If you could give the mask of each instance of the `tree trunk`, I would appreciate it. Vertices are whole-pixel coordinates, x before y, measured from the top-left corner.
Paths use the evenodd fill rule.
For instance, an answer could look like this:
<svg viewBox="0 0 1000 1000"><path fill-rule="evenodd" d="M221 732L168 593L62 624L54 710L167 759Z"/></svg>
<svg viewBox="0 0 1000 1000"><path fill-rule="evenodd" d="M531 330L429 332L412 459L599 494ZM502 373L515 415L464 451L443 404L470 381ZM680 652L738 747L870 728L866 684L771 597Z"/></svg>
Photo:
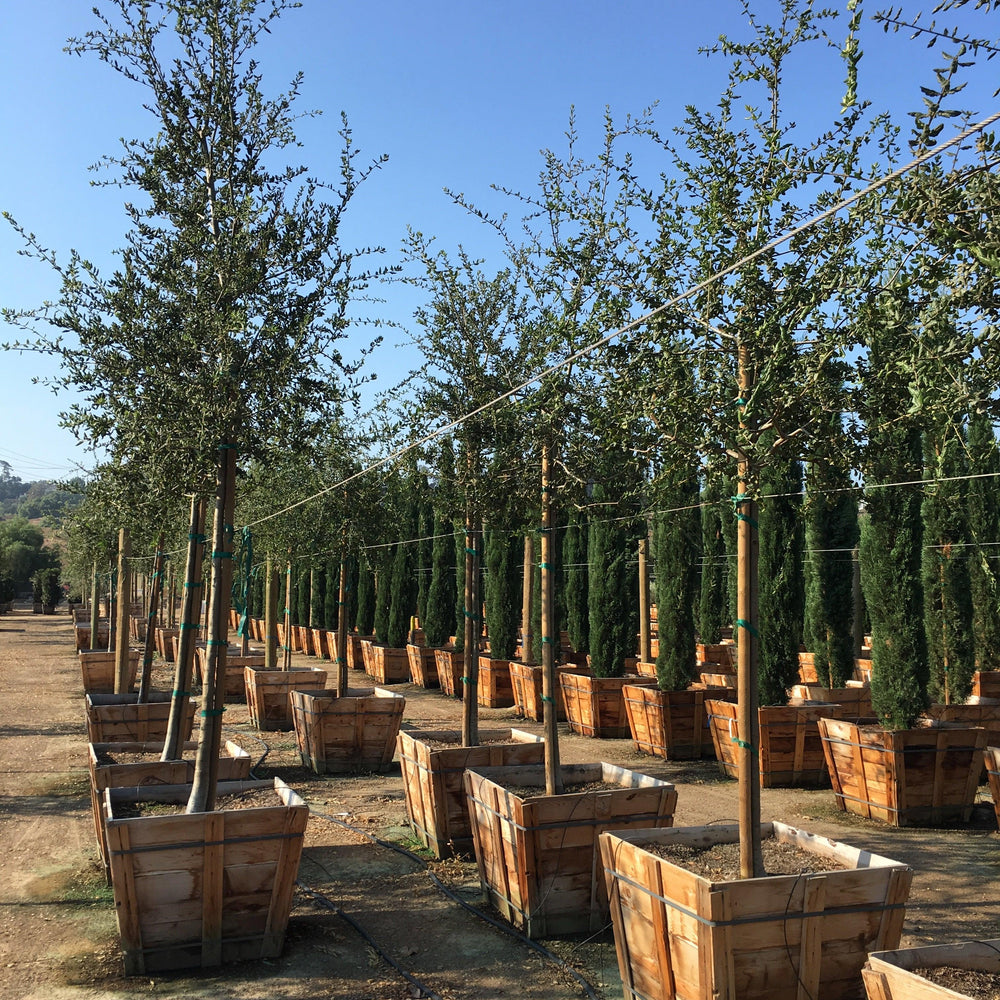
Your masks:
<svg viewBox="0 0 1000 1000"><path fill-rule="evenodd" d="M287 671L291 670L292 662L292 616L291 612L293 596L293 585L292 564L289 558L286 567L285 600L284 613L284 637L282 665L280 669Z"/></svg>
<svg viewBox="0 0 1000 1000"><path fill-rule="evenodd" d="M477 746L479 742L478 735L478 681L480 642L482 634L481 605L479 590L480 560L482 540L481 523L469 503L466 514L465 603L464 637L463 710L462 741L464 746Z"/></svg>
<svg viewBox="0 0 1000 1000"><path fill-rule="evenodd" d="M640 629L639 640L639 660L647 663L652 661L651 644L650 613L650 579L648 558L649 542L648 527L640 539L638 548L639 614Z"/></svg>
<svg viewBox="0 0 1000 1000"><path fill-rule="evenodd" d="M206 500L193 498L191 507L182 609L170 712L161 760L165 761L176 760L182 756L181 737L187 705L190 695L190 685L202 587L202 569L205 543L204 528Z"/></svg>
<svg viewBox="0 0 1000 1000"><path fill-rule="evenodd" d="M152 663L154 651L154 637L165 562L164 543L164 535L161 533L158 539L154 567L149 594L149 603L146 618L146 629L137 702L142 703L148 702L151 683Z"/></svg>
<svg viewBox="0 0 1000 1000"><path fill-rule="evenodd" d="M98 567L96 559L93 566L91 593L90 622L90 649L95 651L97 647L99 612L99 586Z"/></svg>
<svg viewBox="0 0 1000 1000"><path fill-rule="evenodd" d="M127 693L129 686L129 630L130 592L129 588L130 572L129 562L130 556L130 539L128 529L122 528L119 533L117 588L117 606L114 618L116 631L115 644L115 694Z"/></svg>
<svg viewBox="0 0 1000 1000"><path fill-rule="evenodd" d="M265 598L265 670L278 670L277 659L277 619L278 597L280 585L278 572L269 556L266 561Z"/></svg>
<svg viewBox="0 0 1000 1000"><path fill-rule="evenodd" d="M532 627L532 611L534 599L534 536L528 532L524 537L522 624L521 659L524 664L535 664L534 639Z"/></svg>
<svg viewBox="0 0 1000 1000"><path fill-rule="evenodd" d="M233 568L236 448L231 444L224 444L220 446L217 473L217 493L213 527L212 578L210 601L210 620L207 644L206 666L202 694L201 729L192 788L186 811L190 813L212 811L215 807L225 694L225 676Z"/></svg>
<svg viewBox="0 0 1000 1000"><path fill-rule="evenodd" d="M339 579L337 637L336 651L337 685L338 697L346 696L348 684L348 671L346 651L348 639L347 616L345 612L347 589L347 553L345 540L342 545Z"/></svg>
<svg viewBox="0 0 1000 1000"><path fill-rule="evenodd" d="M545 763L546 795L560 794L563 790L559 753L556 690L557 681L555 663L556 624L554 620L554 574L552 570L552 536L553 518L550 490L551 461L550 448L546 443L542 450L541 485L541 625L543 725L545 738Z"/></svg>
<svg viewBox="0 0 1000 1000"><path fill-rule="evenodd" d="M744 454L739 461L739 481L737 491L737 592L738 676L739 762L739 814L741 879L764 875L761 844L760 815L759 727L757 681L758 648L758 567L759 561L758 504L746 494L750 486L750 462ZM739 371L740 399L745 400L751 397L752 377L746 366L746 348L739 349ZM741 427L746 404L741 407Z"/></svg>

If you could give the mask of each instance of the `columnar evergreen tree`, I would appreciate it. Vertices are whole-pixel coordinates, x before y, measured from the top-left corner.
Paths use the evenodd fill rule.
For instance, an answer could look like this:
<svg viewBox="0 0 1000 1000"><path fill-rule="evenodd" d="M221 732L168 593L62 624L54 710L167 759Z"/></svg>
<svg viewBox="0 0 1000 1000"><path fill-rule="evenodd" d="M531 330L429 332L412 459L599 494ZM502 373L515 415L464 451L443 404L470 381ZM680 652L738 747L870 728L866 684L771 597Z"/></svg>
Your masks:
<svg viewBox="0 0 1000 1000"><path fill-rule="evenodd" d="M731 621L728 606L728 581L729 577L725 535L722 520L724 515L718 490L709 482L701 492L702 505L700 509L702 566L698 599L697 631L702 643L719 643L722 629Z"/></svg>
<svg viewBox="0 0 1000 1000"><path fill-rule="evenodd" d="M638 580L637 567L633 559L638 532L633 522L619 518L620 508L611 502L601 506L601 500L610 500L614 493L599 483L593 490L593 500L598 505L590 518L588 544L590 574L589 583L589 625L591 664L594 675L598 677L615 677L624 674L626 657L634 656L638 626L637 588Z"/></svg>
<svg viewBox="0 0 1000 1000"><path fill-rule="evenodd" d="M511 660L515 657L521 614L521 572L523 565L523 533L496 525L487 529L485 543L485 613L491 658Z"/></svg>
<svg viewBox="0 0 1000 1000"><path fill-rule="evenodd" d="M973 609L969 568L971 548L968 515L966 444L960 423L956 420L933 427L924 437L925 477L934 481L927 484L922 505L923 525L923 577L925 620L930 675L928 692L931 701L943 704L964 702L969 693L974 669Z"/></svg>
<svg viewBox="0 0 1000 1000"><path fill-rule="evenodd" d="M399 542L395 547L390 568L390 586L386 641L392 648L400 648L406 645L412 617L417 611L417 589L416 563L419 549L417 542L421 511L420 478L414 468L400 478L398 484L403 493L399 507L402 515L398 523Z"/></svg>
<svg viewBox="0 0 1000 1000"><path fill-rule="evenodd" d="M317 562L310 572L310 594L309 621L314 628L325 629L325 604L327 581L325 564Z"/></svg>
<svg viewBox="0 0 1000 1000"><path fill-rule="evenodd" d="M573 649L578 653L589 653L589 591L588 544L589 529L586 515L582 512L574 512L569 518L564 538L565 596L567 630Z"/></svg>
<svg viewBox="0 0 1000 1000"><path fill-rule="evenodd" d="M659 688L671 691L685 690L695 678L696 667L694 614L697 591L696 565L701 549L701 520L697 506L698 488L695 467L677 470L657 494L659 504L665 511L654 516L653 555L656 577L658 644L656 667Z"/></svg>
<svg viewBox="0 0 1000 1000"><path fill-rule="evenodd" d="M860 553L862 584L872 629L872 669L871 690L874 713L888 729L908 729L927 705L928 664L921 571L923 535L920 486L894 484L919 482L923 469L920 428L906 418L911 404L910 355L915 314L903 289L882 295L862 315L870 353L863 366L859 412L867 427L867 444L862 458L865 481L865 514L861 522Z"/></svg>
<svg viewBox="0 0 1000 1000"><path fill-rule="evenodd" d="M806 597L804 629L804 645L813 654L819 682L830 687L843 687L852 674L855 652L853 631L854 615L853 592L854 568L854 552L859 536L857 496L848 471L835 465L816 461L808 466L806 499L804 507L806 560L805 565Z"/></svg>
<svg viewBox="0 0 1000 1000"><path fill-rule="evenodd" d="M338 609L339 591L339 560L329 560L324 566L324 577L325 583L322 618L323 626L327 631L336 631L339 619Z"/></svg>
<svg viewBox="0 0 1000 1000"><path fill-rule="evenodd" d="M307 626L309 622L309 610L312 602L311 587L311 577L308 565L299 568L295 590L296 598L296 604L293 613L293 623L302 626Z"/></svg>
<svg viewBox="0 0 1000 1000"><path fill-rule="evenodd" d="M433 554L433 540L435 517L434 507L431 500L429 486L426 475L421 474L419 478L420 483L419 510L417 529L419 541L417 548L416 569L417 579L416 612L423 628L426 615L431 581Z"/></svg>
<svg viewBox="0 0 1000 1000"><path fill-rule="evenodd" d="M803 525L801 515L802 468L800 461L794 460L771 464L762 477L759 521L760 549L760 595L759 630L760 634L759 695L761 705L786 704L786 691L798 678L798 656L802 633L804 586L802 565L803 549Z"/></svg>
<svg viewBox="0 0 1000 1000"><path fill-rule="evenodd" d="M452 522L441 511L436 511L434 521L434 538L432 556L432 571L424 622L425 639L428 646L441 647L447 644L450 636L454 633L456 593L455 552Z"/></svg>
<svg viewBox="0 0 1000 1000"><path fill-rule="evenodd" d="M454 540L454 562L456 578L456 584L454 614L454 628L455 642L454 647L457 653L464 651L465 644L464 637L466 615L464 589L465 573L466 538L463 530L456 530Z"/></svg>
<svg viewBox="0 0 1000 1000"><path fill-rule="evenodd" d="M973 630L976 660L981 669L987 670L1000 668L1000 543L1000 454L991 419L983 414L975 414L969 419L967 436L970 474L989 478L971 478L968 487L969 523L973 544L970 550L970 591L973 608Z"/></svg>
<svg viewBox="0 0 1000 1000"><path fill-rule="evenodd" d="M374 632L377 642L386 644L388 639L392 598L392 572L398 545L394 543L375 550L374 557L376 567L375 573Z"/></svg>
<svg viewBox="0 0 1000 1000"><path fill-rule="evenodd" d="M372 565L374 555L363 551L358 558L358 573L357 628L359 635L368 637L374 634L375 609L376 605L376 587L375 572Z"/></svg>

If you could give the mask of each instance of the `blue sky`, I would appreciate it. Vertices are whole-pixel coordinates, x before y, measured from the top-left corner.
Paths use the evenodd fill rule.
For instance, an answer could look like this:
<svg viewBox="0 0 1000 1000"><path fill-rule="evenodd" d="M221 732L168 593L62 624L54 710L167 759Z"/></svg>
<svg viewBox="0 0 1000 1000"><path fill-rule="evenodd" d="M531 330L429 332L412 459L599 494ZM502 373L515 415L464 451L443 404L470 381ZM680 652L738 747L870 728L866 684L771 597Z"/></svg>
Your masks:
<svg viewBox="0 0 1000 1000"><path fill-rule="evenodd" d="M583 153L596 152L606 105L618 119L659 101L655 117L663 130L681 118L685 105L712 106L724 82L725 62L697 53L723 32L738 38L747 32L737 0L530 0L487 3L452 0L369 0L363 3L305 0L302 10L289 12L258 53L267 87L277 91L300 69L306 74L300 107L323 109L323 117L301 122L301 160L318 176L336 179L340 110L348 114L356 145L367 155L389 154L389 162L362 188L349 211L344 242L398 248L408 225L434 236L443 249L462 244L499 264L499 249L484 226L455 207L442 191L446 186L494 209L518 210L489 191L492 183L530 191L536 180L542 148L562 148L570 106L575 106ZM6 98L0 104L0 206L62 256L73 246L108 272L126 224L119 190L92 188L89 166L117 147L119 137L148 135L152 118L140 108L140 92L94 58L63 54L65 39L93 27L92 5L84 0L7 1L0 12L0 86ZM72 402L30 382L55 371L51 358L0 353L0 457L24 480L65 477L92 460L58 424L58 412ZM861 95L905 118L941 57L901 34L886 34L866 20L863 38ZM843 67L832 52L828 60L795 67L791 92L796 120L830 122L837 113L843 91ZM6 225L0 227L0 305L26 308L56 294L57 284L45 267L17 256L18 240ZM371 360L383 388L395 383L416 360L403 346L400 331ZM985 115L995 107L996 64L984 62L967 102ZM416 303L412 292L397 285L382 290L384 315L405 326ZM997 24L970 10L940 16L940 24L960 24L988 36ZM764 21L774 0L762 0L754 6ZM650 172L666 165L643 163ZM13 333L0 327L0 341Z"/></svg>

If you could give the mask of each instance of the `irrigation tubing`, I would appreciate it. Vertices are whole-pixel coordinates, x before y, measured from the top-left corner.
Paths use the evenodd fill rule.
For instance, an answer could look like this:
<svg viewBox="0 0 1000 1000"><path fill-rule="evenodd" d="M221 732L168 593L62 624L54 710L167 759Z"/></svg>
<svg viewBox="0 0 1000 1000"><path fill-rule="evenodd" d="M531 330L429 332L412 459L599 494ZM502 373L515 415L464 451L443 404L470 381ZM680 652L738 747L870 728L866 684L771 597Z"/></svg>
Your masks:
<svg viewBox="0 0 1000 1000"><path fill-rule="evenodd" d="M296 880L297 887L320 905L339 916L353 928L381 958L418 991L415 996L427 1000L443 1000L441 995L432 990L401 967L398 963L385 953L363 927L339 906L322 893L306 885L300 880Z"/></svg>
<svg viewBox="0 0 1000 1000"><path fill-rule="evenodd" d="M433 884L448 898L457 903L483 921L539 953L574 978L585 992L589 1000L599 1000L590 983L576 970L557 955L511 926L494 918L470 904L443 883L429 868L425 859L401 846L377 837L366 831L331 815L315 811L310 806L311 814L336 824L366 838L376 845L395 851L413 861L425 870Z"/></svg>
<svg viewBox="0 0 1000 1000"><path fill-rule="evenodd" d="M445 885L429 868L425 859L401 846L373 835L369 832L329 814L321 812L310 806L310 814L340 826L367 839L377 845L396 852L424 869L437 889L448 898L457 903L483 921L537 952L574 978L585 992L588 1000L599 1000L590 983L576 970L557 955L510 926L492 917L470 904ZM383 953L362 928L337 905L317 891L297 882L304 892L311 895L332 911L343 917L391 965L412 984L425 991L424 997L442 999L411 977L390 958ZM251 773L257 769L270 752L270 748L266 742L249 733L234 731L234 735L247 736L265 748L264 754L251 768Z"/></svg>

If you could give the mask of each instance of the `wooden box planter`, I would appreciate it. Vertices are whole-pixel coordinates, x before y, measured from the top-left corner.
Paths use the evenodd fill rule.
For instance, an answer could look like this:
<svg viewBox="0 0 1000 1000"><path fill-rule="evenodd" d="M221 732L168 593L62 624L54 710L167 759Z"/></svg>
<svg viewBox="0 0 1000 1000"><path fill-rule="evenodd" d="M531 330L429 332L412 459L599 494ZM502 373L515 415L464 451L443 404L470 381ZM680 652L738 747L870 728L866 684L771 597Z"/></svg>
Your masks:
<svg viewBox="0 0 1000 1000"><path fill-rule="evenodd" d="M86 696L86 717L89 743L150 742L161 742L165 740L172 696L166 692L151 692L148 702L138 703L136 694L90 694ZM188 740L191 735L196 704L194 700L188 699L182 727L181 740Z"/></svg>
<svg viewBox="0 0 1000 1000"><path fill-rule="evenodd" d="M972 699L966 704L949 705L931 704L925 712L926 717L939 722L957 723L967 727L982 727L985 731L985 746L1000 746L1000 699ZM981 772L980 777L984 777Z"/></svg>
<svg viewBox="0 0 1000 1000"><path fill-rule="evenodd" d="M480 745L472 747L461 746L461 732L453 730L434 731L404 730L399 732L397 742L409 823L418 839L439 858L473 854L473 836L463 778L465 770L470 767L494 767L542 763L544 758L544 742L541 737L514 729L479 730Z"/></svg>
<svg viewBox="0 0 1000 1000"><path fill-rule="evenodd" d="M798 655L798 675L801 684L818 684L819 680L815 664L814 654L807 652L800 652Z"/></svg>
<svg viewBox="0 0 1000 1000"><path fill-rule="evenodd" d="M294 728L302 764L319 774L348 772L361 770L380 771L391 765L405 705L405 697L382 688L349 689L346 697L338 697L336 690L292 691L290 697Z"/></svg>
<svg viewBox="0 0 1000 1000"><path fill-rule="evenodd" d="M322 659L329 659L329 648L326 629L312 628L309 631L310 634L312 654Z"/></svg>
<svg viewBox="0 0 1000 1000"><path fill-rule="evenodd" d="M81 650L78 654L81 668L84 694L99 693L115 693L115 652ZM138 670L140 651L130 649L128 656L128 690L131 691L134 686Z"/></svg>
<svg viewBox="0 0 1000 1000"><path fill-rule="evenodd" d="M464 669L464 652L458 652L452 649L435 648L434 653L436 671L440 688L443 694L461 699L464 697L464 687L462 680Z"/></svg>
<svg viewBox="0 0 1000 1000"><path fill-rule="evenodd" d="M320 691L327 687L327 671L308 668L294 668L288 671L280 670L266 670L248 665L244 670L245 690L251 725L262 731L290 730L294 729L290 697L290 692L294 690Z"/></svg>
<svg viewBox="0 0 1000 1000"><path fill-rule="evenodd" d="M895 826L920 825L968 821L972 812L985 742L985 731L947 723L928 723L909 730L892 731L844 720L826 718L819 721L828 770L839 809Z"/></svg>
<svg viewBox="0 0 1000 1000"><path fill-rule="evenodd" d="M870 688L866 685L856 684L841 688L828 688L815 684L801 684L793 686L790 693L793 700L804 702L823 702L835 705L834 718L857 719L873 717Z"/></svg>
<svg viewBox="0 0 1000 1000"><path fill-rule="evenodd" d="M705 709L706 692L702 690L665 691L649 686L626 685L623 689L626 713L632 738L638 751L669 760L688 760L714 756L712 738Z"/></svg>
<svg viewBox="0 0 1000 1000"><path fill-rule="evenodd" d="M731 669L735 666L736 646L730 643L710 644L697 643L696 648L696 658L698 663L715 664Z"/></svg>
<svg viewBox="0 0 1000 1000"><path fill-rule="evenodd" d="M515 701L510 672L510 659L495 659L485 655L480 655L479 660L478 694L477 701L479 706L493 709L509 708L515 706Z"/></svg>
<svg viewBox="0 0 1000 1000"><path fill-rule="evenodd" d="M994 939L872 952L862 973L868 1000L958 1000L972 995L957 992L918 974L917 970L929 970L941 967L955 968L996 975L1000 973L1000 939Z"/></svg>
<svg viewBox="0 0 1000 1000"><path fill-rule="evenodd" d="M870 684L873 664L871 659L857 658L854 665L853 679L865 684Z"/></svg>
<svg viewBox="0 0 1000 1000"><path fill-rule="evenodd" d="M367 657L366 670L378 684L389 684L406 682L410 681L410 673L409 662L406 649L391 647L376 643L362 644L366 646Z"/></svg>
<svg viewBox="0 0 1000 1000"><path fill-rule="evenodd" d="M203 813L114 818L118 804L139 800L185 803L190 785L106 789L104 803L113 888L126 975L145 975L159 971L277 957L282 950L309 810L301 798L277 778L267 782L219 782L218 795L251 790L273 795L273 805L244 809L224 809Z"/></svg>
<svg viewBox="0 0 1000 1000"><path fill-rule="evenodd" d="M724 688L736 692L737 688L737 674L726 672L721 673L707 672L701 672L699 681L707 687Z"/></svg>
<svg viewBox="0 0 1000 1000"><path fill-rule="evenodd" d="M834 715L835 706L831 704L813 703L812 704L759 707L758 712L760 735L760 778L762 787L825 787L829 781L823 747L817 723L820 719ZM742 738L739 729L737 703L711 699L706 704L716 756L723 773L732 778L738 778L739 764L737 740Z"/></svg>
<svg viewBox="0 0 1000 1000"><path fill-rule="evenodd" d="M91 644L91 631L90 624L74 626L74 639L77 650L82 651L90 650ZM110 625L106 622L98 624L96 649L107 650L110 645Z"/></svg>
<svg viewBox="0 0 1000 1000"><path fill-rule="evenodd" d="M608 902L597 837L604 831L667 826L671 825L677 797L673 784L606 763L563 765L561 771L567 791L560 795L545 795L544 764L515 767L467 769L465 775L475 850L483 890L504 917L531 938L597 932L608 924ZM572 792L573 784L603 782L604 789ZM525 794L524 788L538 788L538 795Z"/></svg>
<svg viewBox="0 0 1000 1000"><path fill-rule="evenodd" d="M631 676L603 678L573 671L559 672L559 681L564 701L567 720L572 730L581 735L599 738L629 738L631 734L626 713L623 689L625 685L651 686L655 684L654 679Z"/></svg>
<svg viewBox="0 0 1000 1000"><path fill-rule="evenodd" d="M425 689L439 687L434 649L421 644L409 643L406 648L407 652L410 678L413 683Z"/></svg>
<svg viewBox="0 0 1000 1000"><path fill-rule="evenodd" d="M172 640L179 637L180 632L179 628L157 628L154 634L154 638L156 650L165 661L170 662L175 662L175 648Z"/></svg>
<svg viewBox="0 0 1000 1000"><path fill-rule="evenodd" d="M312 631L308 626L298 625L292 626L294 639L293 649L295 647L305 655L310 656L315 655L312 644Z"/></svg>
<svg viewBox="0 0 1000 1000"><path fill-rule="evenodd" d="M869 950L898 945L913 871L906 865L774 822L762 824L762 837L794 845L831 863L829 869L813 874L778 875L742 880L711 881L647 849L661 844L699 848L739 841L738 826L731 825L604 833L600 839L620 972L627 996L647 1000L696 1000L709 997L721 1000L852 1000L859 995L859 975Z"/></svg>
<svg viewBox="0 0 1000 1000"><path fill-rule="evenodd" d="M107 846L103 802L103 791L108 788L190 783L193 779L195 761L191 755L198 745L194 742L186 742L182 750L190 756L182 760L164 762L159 759L163 749L163 741L140 743L105 743L89 745L89 763L92 807L96 835L107 877L110 881L110 863ZM219 757L219 780L244 780L250 777L251 756L234 742L226 741L223 756ZM145 757L149 759L124 763L101 763L102 759L108 755L124 754Z"/></svg>
<svg viewBox="0 0 1000 1000"><path fill-rule="evenodd" d="M994 670L986 671L978 670L973 673L972 688L972 696L978 698L1000 699L1000 670Z"/></svg>
<svg viewBox="0 0 1000 1000"><path fill-rule="evenodd" d="M984 750L985 765L988 783L993 801L998 824L1000 828L1000 747L991 746Z"/></svg>
<svg viewBox="0 0 1000 1000"><path fill-rule="evenodd" d="M515 704L519 714L535 721L544 721L544 706L542 701L543 679L541 665L527 665L512 659L509 667ZM561 686L557 685L555 695L558 721L566 721L565 705ZM581 669L573 664L556 666L557 675L565 671L581 672Z"/></svg>
<svg viewBox="0 0 1000 1000"><path fill-rule="evenodd" d="M132 639L138 642L144 642L146 636L147 626L147 621L144 617L134 616L130 616L129 621L129 634Z"/></svg>
<svg viewBox="0 0 1000 1000"><path fill-rule="evenodd" d="M374 637L366 637L355 634L350 634L348 638L346 655L349 668L363 671L366 669L365 660L365 655L363 643L372 641Z"/></svg>
<svg viewBox="0 0 1000 1000"><path fill-rule="evenodd" d="M644 661L638 658L635 663L634 672L641 677L657 679L657 677L655 661Z"/></svg>
<svg viewBox="0 0 1000 1000"><path fill-rule="evenodd" d="M245 667L264 668L265 656L263 652L257 652L244 656L240 655L240 646L229 647L226 658L224 700L242 702L246 700ZM207 663L207 646L197 646L195 650L194 671L194 678L197 683L203 684Z"/></svg>
<svg viewBox="0 0 1000 1000"><path fill-rule="evenodd" d="M302 652L301 641L297 626L291 626L289 639L286 642L286 629L283 621L278 621L276 625L278 644L282 649L286 648L290 648L292 652Z"/></svg>

